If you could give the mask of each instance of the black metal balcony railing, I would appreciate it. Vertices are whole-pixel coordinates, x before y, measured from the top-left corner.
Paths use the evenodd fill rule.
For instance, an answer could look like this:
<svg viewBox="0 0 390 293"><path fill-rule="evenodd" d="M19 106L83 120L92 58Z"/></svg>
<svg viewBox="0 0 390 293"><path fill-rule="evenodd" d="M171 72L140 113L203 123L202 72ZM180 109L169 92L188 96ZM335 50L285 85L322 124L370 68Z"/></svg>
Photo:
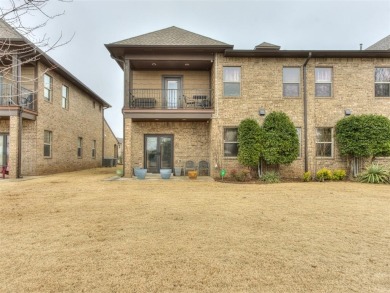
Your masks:
<svg viewBox="0 0 390 293"><path fill-rule="evenodd" d="M0 84L0 106L16 106L21 105L24 109L35 110L34 97L34 96L33 92L25 88L21 87L20 94L20 98L18 103L18 96L13 90L13 88L11 84L6 84L2 83L4 84Z"/></svg>
<svg viewBox="0 0 390 293"><path fill-rule="evenodd" d="M212 109L212 90L208 89L185 89L181 90L173 89L133 89L130 93L129 108L134 109L201 109Z"/></svg>

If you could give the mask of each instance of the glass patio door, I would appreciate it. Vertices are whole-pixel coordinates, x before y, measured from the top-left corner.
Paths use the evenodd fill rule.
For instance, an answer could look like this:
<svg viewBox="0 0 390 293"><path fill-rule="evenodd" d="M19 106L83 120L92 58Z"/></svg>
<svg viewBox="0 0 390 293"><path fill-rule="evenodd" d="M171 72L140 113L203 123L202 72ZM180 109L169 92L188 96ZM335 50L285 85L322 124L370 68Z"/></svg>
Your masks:
<svg viewBox="0 0 390 293"><path fill-rule="evenodd" d="M165 77L164 80L164 90L165 104L167 109L176 109L180 106L179 105L181 94L181 78L179 77Z"/></svg>
<svg viewBox="0 0 390 293"><path fill-rule="evenodd" d="M145 160L144 164L149 173L159 173L161 169L166 168L173 169L173 135L145 135Z"/></svg>
<svg viewBox="0 0 390 293"><path fill-rule="evenodd" d="M5 166L8 164L9 148L9 135L7 134L0 134L0 168L1 166Z"/></svg>

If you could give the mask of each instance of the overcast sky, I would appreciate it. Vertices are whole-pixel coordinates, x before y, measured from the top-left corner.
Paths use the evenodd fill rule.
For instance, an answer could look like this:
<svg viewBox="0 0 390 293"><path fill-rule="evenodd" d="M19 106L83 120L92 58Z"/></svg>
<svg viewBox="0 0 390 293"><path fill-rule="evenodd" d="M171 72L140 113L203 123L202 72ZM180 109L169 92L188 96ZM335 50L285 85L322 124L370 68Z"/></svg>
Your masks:
<svg viewBox="0 0 390 293"><path fill-rule="evenodd" d="M113 106L105 112L106 119L117 136L122 138L123 72L103 45L168 27L175 26L234 45L234 49L252 49L257 45L264 41L281 46L281 50L322 50L358 50L361 42L364 49L390 34L390 1L352 1L348 0L328 1L311 0L303 1L248 1L244 0L230 1L215 0L179 1L89 1L75 0L69 4L51 0L47 9L51 13L59 13L65 10L65 14L50 21L37 35L45 33L54 41L62 32L63 40L70 39L74 33L72 41L68 44L51 51L49 55L109 103ZM40 22L36 17L25 21Z"/></svg>

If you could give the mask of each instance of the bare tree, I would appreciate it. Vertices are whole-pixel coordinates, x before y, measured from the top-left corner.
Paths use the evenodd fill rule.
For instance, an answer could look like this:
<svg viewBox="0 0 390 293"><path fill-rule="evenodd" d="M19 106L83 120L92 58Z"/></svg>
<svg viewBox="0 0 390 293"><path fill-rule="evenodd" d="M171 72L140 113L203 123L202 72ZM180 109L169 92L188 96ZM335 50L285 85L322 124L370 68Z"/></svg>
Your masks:
<svg viewBox="0 0 390 293"><path fill-rule="evenodd" d="M42 52L39 53L47 52L70 41L68 40L64 42L62 39L62 33L53 43L47 35L37 38L35 32L45 27L49 21L64 14L64 11L56 14L50 14L45 11L45 9L49 2L49 0L8 0L6 1L0 1L0 19L2 23L0 26L0 57L8 57L13 54L26 55L32 53L38 53L36 49L39 48ZM31 26L32 25L26 25L24 18L28 16L33 16L41 21L39 24ZM26 44L21 44L21 40L27 43L31 42L33 46ZM56 0L59 2L72 2L68 0Z"/></svg>
<svg viewBox="0 0 390 293"><path fill-rule="evenodd" d="M45 53L69 42L70 40L62 41L62 34L52 42L46 34L41 37L36 37L38 30L43 29L49 21L63 14L64 12L53 14L47 12L48 8L49 0L0 0L0 110L8 109L8 116L15 116L17 112L17 125L18 123L16 138L17 158L10 159L11 164L7 157L7 163L18 179L21 177L22 145L23 120L30 115L36 115L36 110L38 91L38 85L44 73L55 68L55 62ZM32 17L41 21L36 25L27 25L28 21L25 19ZM72 2L67 0L56 0L60 2ZM45 66L40 66L41 62ZM55 2L51 0L50 3Z"/></svg>

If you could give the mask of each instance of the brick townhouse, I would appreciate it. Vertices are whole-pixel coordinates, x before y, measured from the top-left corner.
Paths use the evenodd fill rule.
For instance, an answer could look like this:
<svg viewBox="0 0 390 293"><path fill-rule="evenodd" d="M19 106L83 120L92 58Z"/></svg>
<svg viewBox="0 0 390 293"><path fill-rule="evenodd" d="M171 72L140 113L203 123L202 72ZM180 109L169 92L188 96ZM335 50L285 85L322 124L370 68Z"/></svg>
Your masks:
<svg viewBox="0 0 390 293"><path fill-rule="evenodd" d="M105 45L112 57L124 71L124 164L125 176L131 176L133 166L146 167L149 172L158 172L160 168L184 167L186 161L208 161L211 175L216 177L218 171L215 166L222 167L228 170L241 168L237 159L237 128L242 119L253 118L262 124L266 115L274 111L283 111L291 118L296 127L300 140L300 157L290 165L281 168L282 175L288 177L299 177L307 170L313 172L323 167L346 169L346 160L340 157L335 142L335 124L346 115L372 113L390 116L390 51L383 47L386 40L382 40L380 47L374 46L367 50L281 50L279 46L264 42L250 50L236 50L228 44L175 27L164 29Z"/></svg>
<svg viewBox="0 0 390 293"><path fill-rule="evenodd" d="M83 169L101 166L104 149L103 143L104 119L104 109L111 106L55 61L23 37L4 21L0 21L1 62L0 71L0 167L6 168L11 178L20 177L24 175L37 175ZM12 48L26 48L19 51Z"/></svg>

